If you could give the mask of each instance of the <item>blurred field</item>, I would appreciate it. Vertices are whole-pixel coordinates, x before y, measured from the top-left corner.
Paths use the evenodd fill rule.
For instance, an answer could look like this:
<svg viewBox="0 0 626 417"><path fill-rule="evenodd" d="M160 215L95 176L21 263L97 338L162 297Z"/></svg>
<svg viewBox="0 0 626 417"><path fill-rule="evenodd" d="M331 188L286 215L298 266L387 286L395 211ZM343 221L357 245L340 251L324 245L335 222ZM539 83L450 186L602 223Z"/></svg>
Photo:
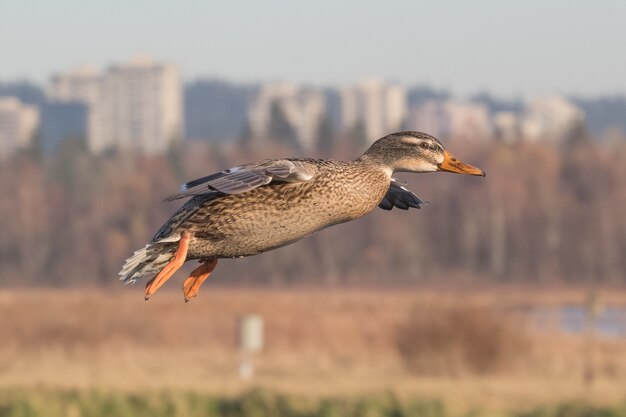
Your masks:
<svg viewBox="0 0 626 417"><path fill-rule="evenodd" d="M597 337L591 355L583 335L561 333L556 327L535 327L525 312L537 306L582 305L587 293L581 289L536 289L532 291L514 287L449 291L427 290L335 290L314 289L267 290L204 288L199 297L186 305L178 291L160 291L152 300L144 303L140 286L115 291L95 290L4 290L0 294L0 387L3 392L53 390L103 391L129 395L156 392L190 392L223 398L241 395L254 387L289 396L358 398L390 394L407 401L417 398L441 400L452 411L479 409L501 410L533 407L582 399L598 405L615 404L626 399L626 339ZM238 376L239 355L235 331L238 318L245 313L259 313L265 321L266 348L255 357L257 373L253 381L242 381ZM626 306L626 291L603 291L603 302L610 306ZM593 366L593 383L584 383L585 363Z"/></svg>

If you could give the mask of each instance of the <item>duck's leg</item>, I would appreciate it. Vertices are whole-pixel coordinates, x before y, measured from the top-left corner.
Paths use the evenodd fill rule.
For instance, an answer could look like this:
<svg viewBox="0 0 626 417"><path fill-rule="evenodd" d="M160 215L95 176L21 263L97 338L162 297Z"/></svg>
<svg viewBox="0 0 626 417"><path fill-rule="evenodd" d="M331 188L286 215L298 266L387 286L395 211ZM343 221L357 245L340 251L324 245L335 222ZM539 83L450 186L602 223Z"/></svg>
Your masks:
<svg viewBox="0 0 626 417"><path fill-rule="evenodd" d="M217 264L217 259L209 259L201 264L201 265L191 272L190 276L184 281L182 288L185 299L185 302L187 302L192 298L197 296L200 287L207 278L208 278L215 268Z"/></svg>
<svg viewBox="0 0 626 417"><path fill-rule="evenodd" d="M145 296L145 300L147 300L181 267L186 260L191 234L187 231L183 231L180 239L178 248L173 258L161 271L157 276L146 284Z"/></svg>

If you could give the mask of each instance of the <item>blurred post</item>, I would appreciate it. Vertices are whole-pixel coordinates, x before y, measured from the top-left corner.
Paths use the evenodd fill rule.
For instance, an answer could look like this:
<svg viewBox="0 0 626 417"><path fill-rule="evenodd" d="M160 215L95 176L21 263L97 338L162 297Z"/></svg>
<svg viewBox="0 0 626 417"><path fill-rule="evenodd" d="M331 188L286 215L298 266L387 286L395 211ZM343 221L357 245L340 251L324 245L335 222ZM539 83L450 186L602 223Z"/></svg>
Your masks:
<svg viewBox="0 0 626 417"><path fill-rule="evenodd" d="M251 379L254 375L254 367L252 357L253 354L260 351L263 346L263 320L259 315L253 314L249 314L241 317L239 321L238 332L239 347L241 352L241 359L239 369L239 374L242 379Z"/></svg>

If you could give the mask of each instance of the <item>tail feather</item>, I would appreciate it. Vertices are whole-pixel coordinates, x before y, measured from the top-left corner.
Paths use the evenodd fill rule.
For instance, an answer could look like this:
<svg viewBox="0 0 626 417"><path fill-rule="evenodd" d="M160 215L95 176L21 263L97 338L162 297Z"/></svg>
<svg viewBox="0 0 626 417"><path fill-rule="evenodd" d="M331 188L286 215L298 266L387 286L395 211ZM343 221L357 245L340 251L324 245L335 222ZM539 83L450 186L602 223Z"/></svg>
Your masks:
<svg viewBox="0 0 626 417"><path fill-rule="evenodd" d="M121 280L125 284L134 284L137 280L148 276L152 277L157 275L171 260L174 256L178 246L177 243L180 239L179 235L177 236L170 236L156 242L150 242L143 248L134 252L132 256L128 258L119 274Z"/></svg>

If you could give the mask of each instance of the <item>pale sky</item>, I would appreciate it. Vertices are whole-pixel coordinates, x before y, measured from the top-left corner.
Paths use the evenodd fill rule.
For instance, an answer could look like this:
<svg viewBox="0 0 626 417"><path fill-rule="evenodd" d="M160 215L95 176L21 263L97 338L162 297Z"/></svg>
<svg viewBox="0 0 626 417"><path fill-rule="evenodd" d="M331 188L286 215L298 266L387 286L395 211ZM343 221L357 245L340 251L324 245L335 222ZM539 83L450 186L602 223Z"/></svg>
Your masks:
<svg viewBox="0 0 626 417"><path fill-rule="evenodd" d="M377 76L408 85L426 83L449 89L461 96L484 90L506 97L528 97L556 93L590 96L626 93L626 1L610 0L596 2L567 0L543 1L343 1L337 0L293 1L164 1L158 0L120 1L60 0L50 1L0 0L0 81L27 79L43 83L52 74L85 64L103 67L114 61L122 61L138 54L146 54L177 64L186 80L202 77L217 77L239 82L285 80L320 85L347 85L362 77Z"/></svg>

